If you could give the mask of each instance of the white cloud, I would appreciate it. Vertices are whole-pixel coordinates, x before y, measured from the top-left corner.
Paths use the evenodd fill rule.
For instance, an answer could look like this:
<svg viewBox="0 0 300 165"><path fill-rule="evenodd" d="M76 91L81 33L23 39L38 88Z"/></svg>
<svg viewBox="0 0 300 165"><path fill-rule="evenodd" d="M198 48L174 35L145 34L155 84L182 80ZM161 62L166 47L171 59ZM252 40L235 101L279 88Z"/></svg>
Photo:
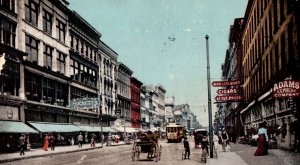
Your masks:
<svg viewBox="0 0 300 165"><path fill-rule="evenodd" d="M191 32L193 30L190 28L188 28L183 31L187 32Z"/></svg>

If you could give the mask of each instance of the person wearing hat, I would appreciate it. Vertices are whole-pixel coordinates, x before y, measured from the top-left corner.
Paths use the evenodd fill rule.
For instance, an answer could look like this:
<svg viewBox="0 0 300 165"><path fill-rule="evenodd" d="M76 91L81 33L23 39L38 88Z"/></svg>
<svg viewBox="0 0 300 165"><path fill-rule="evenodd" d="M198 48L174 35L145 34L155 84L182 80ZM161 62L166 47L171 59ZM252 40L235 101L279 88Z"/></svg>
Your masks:
<svg viewBox="0 0 300 165"><path fill-rule="evenodd" d="M21 157L23 155L25 155L25 135L23 134L22 133L19 139L20 153Z"/></svg>

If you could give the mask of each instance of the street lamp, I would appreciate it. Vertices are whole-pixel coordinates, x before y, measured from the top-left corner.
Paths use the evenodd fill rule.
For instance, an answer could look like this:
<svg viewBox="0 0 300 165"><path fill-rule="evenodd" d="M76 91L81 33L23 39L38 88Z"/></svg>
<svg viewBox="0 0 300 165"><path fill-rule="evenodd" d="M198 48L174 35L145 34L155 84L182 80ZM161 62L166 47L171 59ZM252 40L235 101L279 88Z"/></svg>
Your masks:
<svg viewBox="0 0 300 165"><path fill-rule="evenodd" d="M213 158L213 136L212 119L212 111L211 98L211 94L210 77L210 73L209 56L209 43L208 41L209 37L207 34L205 37L206 41L206 45L207 59L207 80L208 96L208 111L209 115L208 113L209 119L209 136L210 152L210 158Z"/></svg>

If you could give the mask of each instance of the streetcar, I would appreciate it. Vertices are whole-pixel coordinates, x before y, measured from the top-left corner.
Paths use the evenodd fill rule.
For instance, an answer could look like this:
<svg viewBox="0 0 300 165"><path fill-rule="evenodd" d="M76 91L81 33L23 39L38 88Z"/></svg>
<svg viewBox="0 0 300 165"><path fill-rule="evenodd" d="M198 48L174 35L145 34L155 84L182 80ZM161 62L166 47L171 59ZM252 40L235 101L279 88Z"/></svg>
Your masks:
<svg viewBox="0 0 300 165"><path fill-rule="evenodd" d="M185 130L183 125L175 123L168 123L167 127L166 125L166 129L167 139L168 143L173 142L181 142L185 135Z"/></svg>

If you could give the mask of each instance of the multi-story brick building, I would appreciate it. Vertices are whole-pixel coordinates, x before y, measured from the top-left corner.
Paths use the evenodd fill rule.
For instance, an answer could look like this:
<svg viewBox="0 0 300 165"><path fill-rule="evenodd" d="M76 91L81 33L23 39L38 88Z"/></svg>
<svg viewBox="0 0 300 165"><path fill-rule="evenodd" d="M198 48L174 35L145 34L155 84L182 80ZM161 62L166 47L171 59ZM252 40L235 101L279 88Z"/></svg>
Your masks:
<svg viewBox="0 0 300 165"><path fill-rule="evenodd" d="M130 80L130 88L131 98L130 109L131 127L136 128L141 128L141 113L140 98L140 94L141 86L144 84L134 77L131 77Z"/></svg>
<svg viewBox="0 0 300 165"><path fill-rule="evenodd" d="M243 67L244 81L243 85L245 102L248 106L241 111L242 120L246 134L256 133L259 122L267 121L270 137L276 136L279 146L290 149L292 149L297 138L299 141L299 128L296 129L299 124L299 108L300 103L298 97L282 98L276 98L272 96L272 89L274 84L284 80L299 80L300 76L298 71L300 66L299 49L299 9L299 1L295 0L249 0L245 14L245 24L242 37L242 44L243 58L242 63Z"/></svg>

